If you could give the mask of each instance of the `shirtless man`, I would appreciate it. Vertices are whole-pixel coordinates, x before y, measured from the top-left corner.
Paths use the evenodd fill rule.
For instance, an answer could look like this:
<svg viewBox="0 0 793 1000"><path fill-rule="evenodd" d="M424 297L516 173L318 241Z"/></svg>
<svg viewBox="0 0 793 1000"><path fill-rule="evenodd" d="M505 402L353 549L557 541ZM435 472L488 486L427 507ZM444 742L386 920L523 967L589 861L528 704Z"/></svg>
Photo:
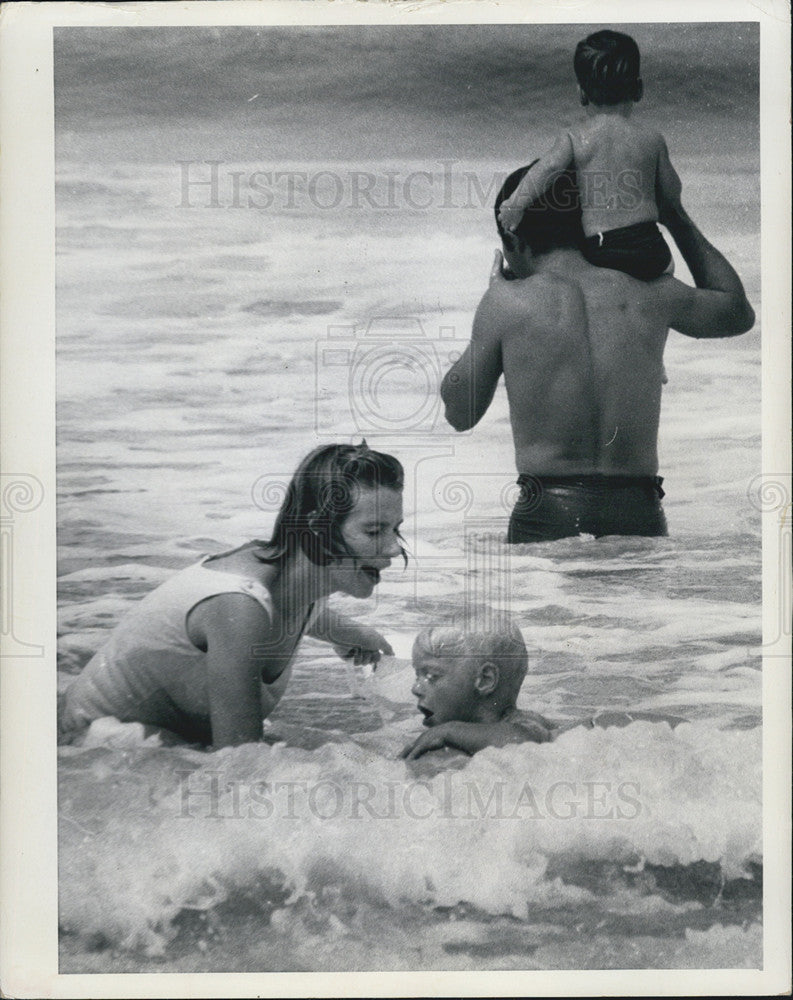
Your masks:
<svg viewBox="0 0 793 1000"><path fill-rule="evenodd" d="M508 541L515 543L549 540L579 534L666 535L657 445L663 375L663 354L669 327L695 338L718 338L742 334L752 327L755 317L738 276L726 259L704 238L680 204L679 183L659 201L659 218L673 237L697 284L695 289L666 274L651 283L589 264L579 251L580 217L572 175L561 175L542 199L528 208L514 234L499 227L504 253L497 252L489 287L476 312L470 345L444 378L441 389L448 422L459 432L473 427L488 409L502 371L505 377L521 493L510 520ZM501 203L517 187L527 166L509 176L496 201L496 219Z"/></svg>

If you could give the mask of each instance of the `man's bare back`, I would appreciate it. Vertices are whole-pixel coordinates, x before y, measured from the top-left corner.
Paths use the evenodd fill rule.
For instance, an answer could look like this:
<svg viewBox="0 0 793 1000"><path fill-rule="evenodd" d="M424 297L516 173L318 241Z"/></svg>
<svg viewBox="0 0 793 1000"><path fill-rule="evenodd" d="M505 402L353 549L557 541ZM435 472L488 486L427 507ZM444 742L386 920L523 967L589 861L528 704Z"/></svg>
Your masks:
<svg viewBox="0 0 793 1000"><path fill-rule="evenodd" d="M600 474L626 476L654 476L658 465L656 441L660 412L663 351L668 333L655 287L617 272L591 267L578 254L561 251L560 268L554 268L556 255L547 256L543 270L522 281L497 281L489 291L492 321L500 331L503 369L511 413L517 470L521 473L540 475Z"/></svg>
<svg viewBox="0 0 793 1000"><path fill-rule="evenodd" d="M586 262L573 240L533 254L517 235L504 235L504 253L515 281L503 273L501 255L497 253L490 284L477 311L470 346L445 376L441 389L448 420L457 431L472 428L487 411L502 373L506 383L519 478L524 494L514 510L508 537L512 541L539 541L578 533L665 535L657 455L664 349L669 327L693 337L728 337L747 331L755 319L736 272L702 235L679 204L679 193L675 203L663 202L662 220L672 233L697 285L695 289L667 275L648 283Z"/></svg>

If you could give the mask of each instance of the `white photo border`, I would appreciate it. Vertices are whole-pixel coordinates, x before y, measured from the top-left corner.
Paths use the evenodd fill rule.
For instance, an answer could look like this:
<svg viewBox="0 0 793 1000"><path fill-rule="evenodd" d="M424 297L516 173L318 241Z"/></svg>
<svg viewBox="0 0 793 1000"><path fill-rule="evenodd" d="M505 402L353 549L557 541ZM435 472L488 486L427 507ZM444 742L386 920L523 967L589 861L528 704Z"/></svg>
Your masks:
<svg viewBox="0 0 793 1000"><path fill-rule="evenodd" d="M790 183L789 6L779 0L668 0L664 4L603 0L597 4L597 22L748 21L760 23L761 66L762 288L762 380L763 472L770 482L789 484L786 505L763 516L764 674L763 684L764 918L764 968L759 970L334 973L63 975L58 974L56 790L55 353L53 30L55 26L502 23L577 23L594 18L594 6L585 0L495 0L393 3L350 0L231 0L223 2L101 4L85 3L8 4L0 12L0 138L3 142L0 181L1 352L3 367L1 410L3 490L21 479L28 506L17 548L25 554L13 563L13 631L44 648L41 656L15 655L5 631L0 704L0 839L2 843L0 947L3 996L40 997L459 996L693 995L772 994L790 989L790 728L789 591L784 593L792 514L789 489L790 371Z"/></svg>

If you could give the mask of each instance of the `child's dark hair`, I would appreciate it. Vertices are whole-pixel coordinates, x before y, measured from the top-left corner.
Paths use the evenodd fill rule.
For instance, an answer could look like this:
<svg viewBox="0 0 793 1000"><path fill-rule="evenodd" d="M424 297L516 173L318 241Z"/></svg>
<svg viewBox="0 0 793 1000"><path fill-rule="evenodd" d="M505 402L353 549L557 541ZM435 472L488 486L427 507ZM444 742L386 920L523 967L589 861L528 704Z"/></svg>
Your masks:
<svg viewBox="0 0 793 1000"><path fill-rule="evenodd" d="M574 171L563 171L554 180L542 196L528 206L520 223L513 234L506 232L499 219L499 212L502 202L512 195L529 169L538 161L534 160L530 165L519 168L507 177L498 193L495 203L495 213L497 229L502 240L507 243L513 238L528 246L533 254L542 254L556 248L579 246L583 238L580 201Z"/></svg>
<svg viewBox="0 0 793 1000"><path fill-rule="evenodd" d="M392 456L371 450L364 441L358 446L333 444L319 447L310 453L300 464L290 482L275 522L270 540L258 543L256 555L263 562L281 562L301 549L312 562L318 565L326 565L334 559L350 554L341 535L341 526L355 505L362 489L389 488L402 491L404 484L404 471L399 461Z"/></svg>
<svg viewBox="0 0 793 1000"><path fill-rule="evenodd" d="M628 35L608 29L604 29L590 35L578 44L574 57L574 68L579 85L590 102L595 105L613 105L628 101L638 100L641 95L640 68L640 54L636 42Z"/></svg>

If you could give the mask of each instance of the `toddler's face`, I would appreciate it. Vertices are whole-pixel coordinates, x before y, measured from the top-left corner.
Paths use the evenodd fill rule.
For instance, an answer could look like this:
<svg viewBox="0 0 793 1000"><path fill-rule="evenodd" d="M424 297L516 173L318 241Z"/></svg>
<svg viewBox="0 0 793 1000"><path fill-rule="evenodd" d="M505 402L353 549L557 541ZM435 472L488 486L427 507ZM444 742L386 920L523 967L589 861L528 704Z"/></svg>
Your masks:
<svg viewBox="0 0 793 1000"><path fill-rule="evenodd" d="M472 717L476 704L477 693L474 686L475 670L470 661L460 655L436 658L414 651L413 662L416 679L411 691L418 700L417 708L424 716L423 722L424 726L434 726L447 721L473 721Z"/></svg>

